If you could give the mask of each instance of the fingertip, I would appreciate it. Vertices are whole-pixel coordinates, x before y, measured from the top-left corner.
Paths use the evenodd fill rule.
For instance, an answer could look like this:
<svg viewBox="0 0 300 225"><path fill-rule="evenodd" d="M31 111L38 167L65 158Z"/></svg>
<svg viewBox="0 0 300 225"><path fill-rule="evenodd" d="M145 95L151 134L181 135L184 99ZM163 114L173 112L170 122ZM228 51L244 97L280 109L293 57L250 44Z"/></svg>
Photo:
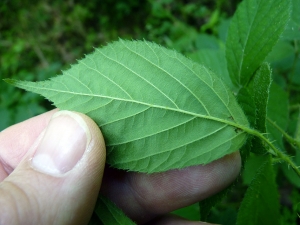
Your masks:
<svg viewBox="0 0 300 225"><path fill-rule="evenodd" d="M102 179L105 161L105 145L103 137L99 128L92 119L82 114L68 111L62 111L52 116L40 142L36 143L27 153L19 164L15 169L0 185L0 192L1 206L6 208L6 215L0 215L8 221L9 218L19 218L23 219L23 224L30 224L30 221L36 221L36 224L50 224L55 221L61 224L82 224L87 223L90 217L99 192ZM60 166L64 167L63 163L73 157L72 155L79 151L80 153L80 148L84 148L83 154L79 154L75 157L77 161L72 161L72 165L65 170L61 170ZM35 157L36 151L41 151L44 156L53 150L54 155L47 157L38 157L41 161L37 164L33 164ZM4 192L6 196L14 196L14 199L24 200L15 204L7 197L1 198ZM55 156L59 159L61 164L51 165L56 162ZM46 144L40 146L43 141L43 137ZM47 216L41 217L45 211ZM41 148L35 150L35 145ZM83 144L79 142L85 142L88 144ZM68 152L64 148L69 148ZM57 132L60 128L61 132ZM59 170L52 170L56 168Z"/></svg>

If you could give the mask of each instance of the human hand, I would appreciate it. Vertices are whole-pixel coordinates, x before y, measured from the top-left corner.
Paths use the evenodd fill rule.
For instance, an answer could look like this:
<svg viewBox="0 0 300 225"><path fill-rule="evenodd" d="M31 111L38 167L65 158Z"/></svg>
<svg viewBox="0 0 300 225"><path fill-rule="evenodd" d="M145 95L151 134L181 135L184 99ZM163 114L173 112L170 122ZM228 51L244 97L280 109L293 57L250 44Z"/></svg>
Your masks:
<svg viewBox="0 0 300 225"><path fill-rule="evenodd" d="M239 173L241 161L239 153L235 153L204 166L195 166L180 170L174 170L150 175L138 173L120 171L112 168L105 168L104 176L102 181L105 162L105 147L103 138L99 129L93 121L84 114L53 110L46 113L10 127L0 133L0 225L5 224L88 224L102 182L101 192L110 198L131 218L140 224L144 223L165 225L170 224L201 224L201 223L185 221L179 218L167 215L171 211L204 199L228 186Z"/></svg>

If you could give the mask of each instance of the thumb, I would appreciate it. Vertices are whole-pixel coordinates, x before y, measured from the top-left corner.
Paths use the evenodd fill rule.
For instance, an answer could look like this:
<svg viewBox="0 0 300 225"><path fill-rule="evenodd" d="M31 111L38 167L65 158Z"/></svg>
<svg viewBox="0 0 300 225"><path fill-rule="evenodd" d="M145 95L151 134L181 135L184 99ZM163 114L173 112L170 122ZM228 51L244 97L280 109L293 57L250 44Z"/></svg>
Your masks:
<svg viewBox="0 0 300 225"><path fill-rule="evenodd" d="M59 111L53 115L47 127L13 172L0 184L0 225L5 224L87 224L91 216L99 191L102 179L105 161L105 147L102 135L97 125L89 118L85 115L68 111Z"/></svg>

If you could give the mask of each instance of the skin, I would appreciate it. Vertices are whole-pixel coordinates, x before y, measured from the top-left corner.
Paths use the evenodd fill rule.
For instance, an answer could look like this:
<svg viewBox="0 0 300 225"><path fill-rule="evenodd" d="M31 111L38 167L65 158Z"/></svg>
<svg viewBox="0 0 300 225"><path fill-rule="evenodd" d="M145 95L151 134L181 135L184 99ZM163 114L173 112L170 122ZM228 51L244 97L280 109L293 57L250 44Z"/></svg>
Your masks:
<svg viewBox="0 0 300 225"><path fill-rule="evenodd" d="M48 127L52 116L58 110L53 110L8 128L0 133L0 225L7 224L87 224L91 215L99 191L111 199L133 220L139 224L175 225L180 224L202 224L201 222L187 221L181 218L169 215L171 211L200 201L220 191L232 183L239 173L241 165L241 161L239 152L226 156L207 165L195 166L179 170L173 170L162 173L148 174L121 171L105 166L105 144L100 130L92 120L83 114L76 113L85 123L89 130L91 138L89 144L90 150L85 153L83 159L69 172L60 176L54 176L44 173L33 168L30 160L34 155L44 130Z"/></svg>

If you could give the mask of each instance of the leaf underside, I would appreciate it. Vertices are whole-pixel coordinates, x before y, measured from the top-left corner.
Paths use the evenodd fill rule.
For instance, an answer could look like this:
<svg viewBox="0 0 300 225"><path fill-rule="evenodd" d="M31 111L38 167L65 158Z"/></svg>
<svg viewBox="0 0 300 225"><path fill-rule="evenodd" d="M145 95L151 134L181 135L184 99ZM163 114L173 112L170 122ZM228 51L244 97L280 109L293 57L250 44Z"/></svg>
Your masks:
<svg viewBox="0 0 300 225"><path fill-rule="evenodd" d="M243 145L247 136L244 130L248 128L247 119L232 94L219 78L206 68L188 59L176 52L146 41L127 41L119 40L88 55L61 75L44 82L31 82L11 80L5 80L18 87L43 95L61 109L70 110L81 112L89 116L99 125L105 138L107 149L107 162L114 167L127 170L151 173L200 164L205 164L237 150Z"/></svg>

